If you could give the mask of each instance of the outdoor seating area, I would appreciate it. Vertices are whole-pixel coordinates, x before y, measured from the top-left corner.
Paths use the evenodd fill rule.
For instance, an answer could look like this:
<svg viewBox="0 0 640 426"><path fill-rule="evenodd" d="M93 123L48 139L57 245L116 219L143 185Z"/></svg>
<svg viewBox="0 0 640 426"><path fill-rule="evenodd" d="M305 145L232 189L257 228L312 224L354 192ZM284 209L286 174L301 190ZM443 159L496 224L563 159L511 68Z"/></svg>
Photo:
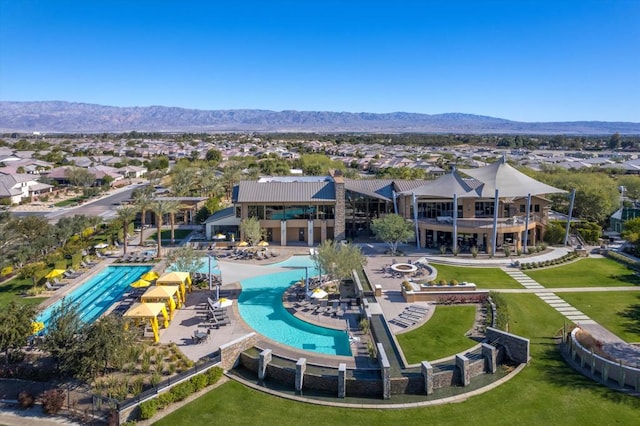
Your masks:
<svg viewBox="0 0 640 426"><path fill-rule="evenodd" d="M423 322L426 316L429 311L429 307L414 304L408 306L398 315L389 321L391 323L399 326L403 328L407 328L412 327L419 323Z"/></svg>
<svg viewBox="0 0 640 426"><path fill-rule="evenodd" d="M148 263L152 262L154 258L154 254L147 252L134 252L132 253L128 253L116 259L114 263Z"/></svg>
<svg viewBox="0 0 640 426"><path fill-rule="evenodd" d="M239 247L234 249L230 251L223 251L216 255L219 258L226 258L232 260L265 260L277 257L279 254L276 252L262 248L255 249Z"/></svg>
<svg viewBox="0 0 640 426"><path fill-rule="evenodd" d="M216 328L230 324L230 319L227 310L232 304L232 300L226 298L222 298L217 301L215 301L208 296L204 309L201 313L204 318L201 325L209 329Z"/></svg>

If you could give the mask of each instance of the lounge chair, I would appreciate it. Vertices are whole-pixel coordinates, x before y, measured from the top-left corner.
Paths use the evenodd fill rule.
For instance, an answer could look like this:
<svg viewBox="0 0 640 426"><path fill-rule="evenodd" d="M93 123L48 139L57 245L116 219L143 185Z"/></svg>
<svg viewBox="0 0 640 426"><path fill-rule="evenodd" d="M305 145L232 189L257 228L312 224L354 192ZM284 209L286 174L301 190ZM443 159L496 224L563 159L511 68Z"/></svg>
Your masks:
<svg viewBox="0 0 640 426"><path fill-rule="evenodd" d="M64 287L64 285L53 285L48 281L46 281L44 285L47 290L51 291L55 291L59 289L60 288Z"/></svg>

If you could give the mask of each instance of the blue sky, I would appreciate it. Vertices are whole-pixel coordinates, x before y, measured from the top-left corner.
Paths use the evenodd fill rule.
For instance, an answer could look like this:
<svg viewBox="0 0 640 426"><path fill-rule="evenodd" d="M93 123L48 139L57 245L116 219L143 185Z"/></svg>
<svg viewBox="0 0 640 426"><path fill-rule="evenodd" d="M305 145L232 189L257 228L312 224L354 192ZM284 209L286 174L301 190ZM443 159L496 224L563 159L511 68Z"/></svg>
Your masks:
<svg viewBox="0 0 640 426"><path fill-rule="evenodd" d="M385 112L402 111L426 113L463 112L524 121L560 121L591 120L640 122L640 0L540 0L338 1L329 0L269 1L126 1L0 0L0 101L64 100L119 106L141 106L158 105L205 109L325 110L359 112Z"/></svg>

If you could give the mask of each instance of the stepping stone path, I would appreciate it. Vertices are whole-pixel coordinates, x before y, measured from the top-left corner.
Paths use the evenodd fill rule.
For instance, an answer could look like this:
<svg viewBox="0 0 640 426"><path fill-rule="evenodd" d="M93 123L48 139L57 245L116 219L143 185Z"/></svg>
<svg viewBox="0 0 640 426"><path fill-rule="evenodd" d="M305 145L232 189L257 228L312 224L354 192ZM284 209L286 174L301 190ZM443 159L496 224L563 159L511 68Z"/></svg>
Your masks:
<svg viewBox="0 0 640 426"><path fill-rule="evenodd" d="M533 290L535 294L557 311L573 322L578 325L595 324L597 323L591 319L586 315L572 306L554 293L550 291L528 276L521 271L516 271L506 268L502 268L506 273L513 278L524 287L528 289Z"/></svg>

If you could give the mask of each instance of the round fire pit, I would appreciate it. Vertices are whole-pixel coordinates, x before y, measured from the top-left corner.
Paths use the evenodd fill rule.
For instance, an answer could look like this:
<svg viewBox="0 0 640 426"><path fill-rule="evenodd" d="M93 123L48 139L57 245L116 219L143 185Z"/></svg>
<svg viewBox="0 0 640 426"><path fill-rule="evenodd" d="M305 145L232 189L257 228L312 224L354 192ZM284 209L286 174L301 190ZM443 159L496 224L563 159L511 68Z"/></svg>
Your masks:
<svg viewBox="0 0 640 426"><path fill-rule="evenodd" d="M392 265L391 264L391 269L396 272L402 273L403 274L407 274L416 272L419 269L415 265L407 263L397 263Z"/></svg>

